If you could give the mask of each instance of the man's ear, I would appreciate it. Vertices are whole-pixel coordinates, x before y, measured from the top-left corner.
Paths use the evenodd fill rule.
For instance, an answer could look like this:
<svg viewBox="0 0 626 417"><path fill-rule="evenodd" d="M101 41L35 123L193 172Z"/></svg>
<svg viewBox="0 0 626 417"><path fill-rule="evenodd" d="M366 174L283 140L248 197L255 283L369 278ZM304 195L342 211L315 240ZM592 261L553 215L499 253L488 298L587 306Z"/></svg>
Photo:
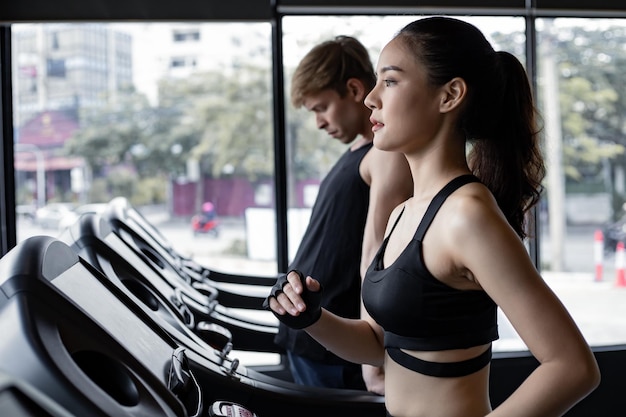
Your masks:
<svg viewBox="0 0 626 417"><path fill-rule="evenodd" d="M347 93L352 98L357 102L362 103L364 100L366 95L366 91L362 81L356 78L349 78L346 83Z"/></svg>
<svg viewBox="0 0 626 417"><path fill-rule="evenodd" d="M442 95L440 107L441 112L445 113L457 108L464 102L467 94L467 85L464 79L457 77L455 77L442 87Z"/></svg>

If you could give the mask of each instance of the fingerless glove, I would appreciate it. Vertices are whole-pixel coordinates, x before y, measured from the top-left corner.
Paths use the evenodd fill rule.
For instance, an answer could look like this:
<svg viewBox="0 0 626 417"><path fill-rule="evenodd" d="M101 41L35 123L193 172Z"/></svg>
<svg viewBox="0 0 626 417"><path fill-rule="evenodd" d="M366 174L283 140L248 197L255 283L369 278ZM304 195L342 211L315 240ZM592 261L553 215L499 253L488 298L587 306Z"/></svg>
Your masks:
<svg viewBox="0 0 626 417"><path fill-rule="evenodd" d="M269 310L283 323L287 326L294 329L302 329L311 325L318 321L321 315L321 300L322 288L318 291L314 292L307 289L304 275L299 270L293 270L285 274L279 276L276 283L272 288L270 294L265 300L263 304L264 308ZM290 272L296 272L300 279L303 289L301 296L305 303L306 307L305 311L296 316L286 313L282 315L278 314L269 308L269 298L276 297L282 292L284 287L288 282L287 277Z"/></svg>

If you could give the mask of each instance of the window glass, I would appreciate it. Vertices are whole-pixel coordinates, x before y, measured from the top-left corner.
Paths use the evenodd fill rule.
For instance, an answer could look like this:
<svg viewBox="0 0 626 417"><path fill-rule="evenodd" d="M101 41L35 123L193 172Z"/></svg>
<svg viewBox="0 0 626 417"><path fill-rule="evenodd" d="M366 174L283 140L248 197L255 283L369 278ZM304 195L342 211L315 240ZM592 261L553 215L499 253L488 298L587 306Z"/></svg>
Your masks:
<svg viewBox="0 0 626 417"><path fill-rule="evenodd" d="M624 309L624 244L626 236L625 136L626 130L626 77L623 70L626 58L626 19L585 19L537 19L538 102L544 119L544 146L548 169L544 199L539 211L541 272L560 297L592 346L626 343L626 329L623 325Z"/></svg>
<svg viewBox="0 0 626 417"><path fill-rule="evenodd" d="M626 287L623 275L624 255L616 249L617 241L626 237L626 216L622 220L626 195L624 167L625 92L626 81L620 70L626 60L626 28L623 20L575 19L539 20L538 25L538 104L543 117L548 176L545 181L544 200L537 210L540 234L538 240L541 274L570 311L592 345L620 344L626 342L626 333L620 321L623 295L618 287ZM316 44L337 35L354 35L368 48L374 64L382 47L403 25L417 18L413 16L351 17L313 17L293 16L284 18L284 43L286 84L300 59ZM290 178L291 207L302 212L311 208L318 184L346 147L316 128L313 114L287 106L288 122L287 138L291 153ZM522 17L461 17L478 26L497 49L508 50L527 65L525 23ZM493 345L496 351L526 350L525 346L504 315L499 314L500 339ZM298 230L303 231L308 217L303 213L298 219ZM293 256L298 245L291 240L289 247ZM596 249L600 235L604 238L601 249ZM614 226L606 226L612 221L619 221Z"/></svg>
<svg viewBox="0 0 626 417"><path fill-rule="evenodd" d="M271 26L267 23L142 23L114 24L91 23L85 24L17 24L12 26L16 196L18 241L35 234L56 234L74 219L78 205L105 203L118 196L124 196L181 251L208 266L225 272L271 275L276 273L271 77ZM626 335L621 321L626 284L624 242L626 233L625 108L626 19L537 19L537 100L542 115L544 146L548 169L543 200L537 211L540 272L568 308L591 345L626 344ZM315 44L339 34L353 35L365 43L374 64L383 45L405 24L418 17L406 16L290 16L283 19L283 36L287 124L289 257L294 255L306 227L320 182L346 148L316 127L312 113L291 107L288 95L291 76L298 62ZM526 65L524 18L502 17L461 17L479 26L498 49L510 50ZM500 337L493 349L502 351L526 348L504 316L500 317ZM217 215L218 227L213 233L193 233L192 218L204 209Z"/></svg>
<svg viewBox="0 0 626 417"><path fill-rule="evenodd" d="M314 115L302 107L295 110L287 96L286 104L289 187L289 250L290 260L294 257L308 222L313 204L321 181L332 167L342 153L347 150L347 146L317 128ZM357 38L368 50L374 67L381 50L397 31L418 17L408 15L398 16L288 16L283 19L283 40L286 92L288 96L291 77L299 62L309 50L317 44L339 35L348 35ZM488 35L494 34L508 37L508 33L517 32L511 39L510 45L514 45L514 52L524 63L524 20L520 18L500 17L459 17L478 25Z"/></svg>
<svg viewBox="0 0 626 417"><path fill-rule="evenodd" d="M273 218L274 212L273 117L272 113L271 30L270 23L132 23L116 24L94 23L57 23L53 24L17 24L12 26L13 76L17 223L18 241L35 234L56 235L75 220L80 205L85 210L97 210L116 197L124 197L182 253L218 271L270 276L276 273ZM194 220L204 212L205 217L194 226Z"/></svg>

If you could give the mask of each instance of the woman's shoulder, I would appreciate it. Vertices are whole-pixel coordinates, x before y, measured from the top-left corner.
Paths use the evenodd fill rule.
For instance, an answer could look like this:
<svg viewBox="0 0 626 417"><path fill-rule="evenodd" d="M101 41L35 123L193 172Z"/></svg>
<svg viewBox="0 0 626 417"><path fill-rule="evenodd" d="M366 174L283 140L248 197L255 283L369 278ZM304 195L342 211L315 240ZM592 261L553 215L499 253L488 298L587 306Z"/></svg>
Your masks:
<svg viewBox="0 0 626 417"><path fill-rule="evenodd" d="M502 222L506 223L506 219L499 207L493 195L486 186L478 182L467 184L449 196L444 207L443 214L449 227L459 233L473 233Z"/></svg>

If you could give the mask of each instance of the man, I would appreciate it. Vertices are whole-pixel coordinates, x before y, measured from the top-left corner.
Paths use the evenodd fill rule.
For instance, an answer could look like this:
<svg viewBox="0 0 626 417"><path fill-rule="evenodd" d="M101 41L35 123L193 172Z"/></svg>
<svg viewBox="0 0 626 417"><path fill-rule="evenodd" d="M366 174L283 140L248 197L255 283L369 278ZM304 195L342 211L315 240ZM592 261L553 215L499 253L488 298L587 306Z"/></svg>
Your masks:
<svg viewBox="0 0 626 417"><path fill-rule="evenodd" d="M381 151L373 147L373 135L369 109L362 103L375 84L375 73L367 51L358 40L347 36L339 36L314 47L299 64L292 78L291 101L296 108L304 107L315 114L317 126L339 141L350 146L321 183L317 199L313 207L309 225L289 269L297 269L318 279L324 287L322 306L340 316L354 318L359 317L361 301L360 293L361 279L382 242L388 218L393 209L412 194L412 182L408 164L402 154ZM286 350L294 380L300 384L335 388L364 389L383 395L383 376L379 368L348 363L329 352L302 330L292 330L281 323L275 342Z"/></svg>

